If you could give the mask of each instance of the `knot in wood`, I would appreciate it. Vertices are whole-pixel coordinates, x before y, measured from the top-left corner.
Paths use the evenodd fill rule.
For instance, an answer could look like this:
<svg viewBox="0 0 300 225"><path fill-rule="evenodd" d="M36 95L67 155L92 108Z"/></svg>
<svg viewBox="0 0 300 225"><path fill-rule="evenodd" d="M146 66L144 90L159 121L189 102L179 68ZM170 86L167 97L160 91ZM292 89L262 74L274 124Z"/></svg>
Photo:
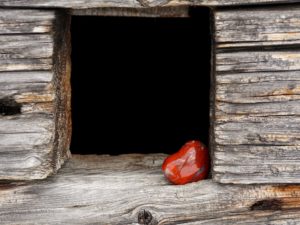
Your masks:
<svg viewBox="0 0 300 225"><path fill-rule="evenodd" d="M138 214L138 223L140 224L144 224L149 225L151 223L152 219L153 218L151 213L147 210L143 209L144 210L140 210Z"/></svg>

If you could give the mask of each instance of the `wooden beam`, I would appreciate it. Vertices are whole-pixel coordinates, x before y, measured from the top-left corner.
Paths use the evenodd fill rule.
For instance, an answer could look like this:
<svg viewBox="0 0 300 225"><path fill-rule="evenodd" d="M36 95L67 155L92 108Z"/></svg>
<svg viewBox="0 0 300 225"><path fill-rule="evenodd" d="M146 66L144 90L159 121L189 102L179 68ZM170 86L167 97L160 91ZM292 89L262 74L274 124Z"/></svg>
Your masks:
<svg viewBox="0 0 300 225"><path fill-rule="evenodd" d="M229 10L217 10L215 13L215 39L218 49L224 49L236 47L253 47L270 46L293 45L300 45L300 31L299 27L300 19L300 10L299 6L282 6L280 7L270 7L248 8Z"/></svg>
<svg viewBox="0 0 300 225"><path fill-rule="evenodd" d="M106 155L98 156L80 156L76 155L64 165L57 175L51 177L46 180L27 183L21 183L1 184L0 189L0 218L1 224L32 224L33 220L37 224L169 224L268 224L277 224L296 223L300 222L299 208L300 204L300 186L292 185L288 186L270 185L249 185L245 186L217 184L210 180L179 186L170 185L164 178L160 168L165 155L161 154L144 155L132 154L133 155L110 156Z"/></svg>
<svg viewBox="0 0 300 225"><path fill-rule="evenodd" d="M80 9L103 8L107 7L136 8L159 7L170 6L178 6L182 5L191 6L206 6L210 7L223 6L234 6L247 5L270 4L280 4L295 3L299 1L295 0L236 0L119 0L115 1L111 0L0 0L0 7L20 7L43 8L57 8Z"/></svg>
<svg viewBox="0 0 300 225"><path fill-rule="evenodd" d="M115 8L107 7L103 8L81 9L75 9L70 11L71 14L77 16L113 16L136 17L146 17L163 18L165 17L170 18L174 17L179 18L190 17L190 11L189 6L188 6L182 5L184 6L168 7L158 7L136 8L121 8L119 7Z"/></svg>

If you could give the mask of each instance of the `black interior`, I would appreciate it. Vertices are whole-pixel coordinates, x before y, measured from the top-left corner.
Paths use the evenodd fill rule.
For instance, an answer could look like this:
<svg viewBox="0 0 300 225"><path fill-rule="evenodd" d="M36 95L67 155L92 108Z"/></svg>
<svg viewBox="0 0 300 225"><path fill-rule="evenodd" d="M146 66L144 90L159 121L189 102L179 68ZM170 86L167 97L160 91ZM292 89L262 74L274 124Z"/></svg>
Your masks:
<svg viewBox="0 0 300 225"><path fill-rule="evenodd" d="M72 153L81 154L108 154L139 153L153 153L158 152L171 153L176 152L187 140L196 139L208 144L209 120L210 57L211 46L209 10L205 8L191 9L191 18L146 18L112 17L72 17L72 106L73 130L71 148Z"/></svg>

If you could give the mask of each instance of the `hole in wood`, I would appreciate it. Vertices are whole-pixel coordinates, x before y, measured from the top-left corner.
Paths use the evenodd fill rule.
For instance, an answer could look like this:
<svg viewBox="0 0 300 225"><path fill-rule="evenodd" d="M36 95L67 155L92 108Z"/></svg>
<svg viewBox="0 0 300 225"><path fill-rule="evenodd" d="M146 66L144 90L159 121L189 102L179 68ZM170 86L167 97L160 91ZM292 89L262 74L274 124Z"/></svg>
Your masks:
<svg viewBox="0 0 300 225"><path fill-rule="evenodd" d="M73 16L72 21L72 104L73 130L71 148L72 153L81 154L109 154L113 155L127 153L175 153L187 140L198 139L208 145L209 133L209 104L211 45L209 13L209 9L203 8L192 9L188 18L150 18L116 17L87 17Z"/></svg>
<svg viewBox="0 0 300 225"><path fill-rule="evenodd" d="M252 211L255 210L281 210L282 208L283 203L282 200L278 199L266 199L254 203L250 208Z"/></svg>
<svg viewBox="0 0 300 225"><path fill-rule="evenodd" d="M0 99L0 115L6 116L10 115L14 115L22 113L21 112L21 104L17 103L14 99Z"/></svg>

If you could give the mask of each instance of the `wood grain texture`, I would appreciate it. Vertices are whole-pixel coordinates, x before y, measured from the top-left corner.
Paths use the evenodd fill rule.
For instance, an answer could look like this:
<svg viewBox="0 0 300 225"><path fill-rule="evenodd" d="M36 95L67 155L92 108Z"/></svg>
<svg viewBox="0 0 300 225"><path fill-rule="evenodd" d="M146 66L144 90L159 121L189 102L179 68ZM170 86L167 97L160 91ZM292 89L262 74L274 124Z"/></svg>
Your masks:
<svg viewBox="0 0 300 225"><path fill-rule="evenodd" d="M296 0L145 0L143 1L146 6L154 7L155 6L176 6L181 5L202 6L217 7L224 6L245 6L250 5L271 4L279 4L294 3L299 2Z"/></svg>
<svg viewBox="0 0 300 225"><path fill-rule="evenodd" d="M211 7L220 6L235 6L246 5L269 4L276 4L297 3L297 0L115 0L117 1L109 0L0 0L0 7L21 7L44 8L64 8L77 9L100 8L113 7L120 8L118 7L129 8L143 8L152 7L175 6L185 5L188 6L207 6Z"/></svg>
<svg viewBox="0 0 300 225"><path fill-rule="evenodd" d="M49 33L53 27L53 21L55 18L55 14L52 10L52 12L40 10L34 10L26 9L28 10L12 9L9 10L5 9L0 9L0 34L14 34L45 33Z"/></svg>
<svg viewBox="0 0 300 225"><path fill-rule="evenodd" d="M137 8L142 7L138 0L115 0L117 1L109 0L45 0L10 0L0 0L0 7L21 7L44 8L67 8L82 9L91 8L112 7Z"/></svg>
<svg viewBox="0 0 300 225"><path fill-rule="evenodd" d="M300 70L300 52L297 27L300 13L299 7L287 7L278 6L268 8L264 7L252 8L215 10L216 73L215 82L215 95L213 131L214 135L213 176L214 180L224 183L248 184L255 183L300 183L300 161L297 154L300 149L300 128L299 124L300 106L299 96L300 84L299 76Z"/></svg>
<svg viewBox="0 0 300 225"><path fill-rule="evenodd" d="M300 10L299 6L284 6L280 7L264 7L248 9L248 8L233 10L225 10L216 11L215 18L216 27L215 34L216 42L218 48L247 47L251 47L282 45L294 45L300 43L300 30L299 26L300 20Z"/></svg>
<svg viewBox="0 0 300 225"><path fill-rule="evenodd" d="M156 17L163 18L165 17L170 18L174 18L172 17L181 18L190 17L190 10L189 6L183 5L184 6L168 7L157 7L135 8L123 8L119 7L115 8L109 7L100 8L84 9L76 9L70 10L71 15L84 16L113 16L136 17L151 17L158 18Z"/></svg>
<svg viewBox="0 0 300 225"><path fill-rule="evenodd" d="M69 60L68 31L69 26L68 17L57 11L39 10L1 10L0 17L0 166L0 180L19 180L42 179L55 172L69 155L68 146L70 135L69 129L70 125L68 113L70 93L68 81L70 77Z"/></svg>
<svg viewBox="0 0 300 225"><path fill-rule="evenodd" d="M252 185L244 186L234 185L224 185L215 183L210 180L179 186L171 185L165 180L161 171L161 165L165 155L160 154L146 155L132 155L110 156L106 155L98 156L75 156L60 170L58 174L42 181L28 183L2 184L0 188L0 216L1 224L138 224L142 224L143 218L150 224L245 224L296 224L300 222L299 208L300 204L300 186Z"/></svg>

